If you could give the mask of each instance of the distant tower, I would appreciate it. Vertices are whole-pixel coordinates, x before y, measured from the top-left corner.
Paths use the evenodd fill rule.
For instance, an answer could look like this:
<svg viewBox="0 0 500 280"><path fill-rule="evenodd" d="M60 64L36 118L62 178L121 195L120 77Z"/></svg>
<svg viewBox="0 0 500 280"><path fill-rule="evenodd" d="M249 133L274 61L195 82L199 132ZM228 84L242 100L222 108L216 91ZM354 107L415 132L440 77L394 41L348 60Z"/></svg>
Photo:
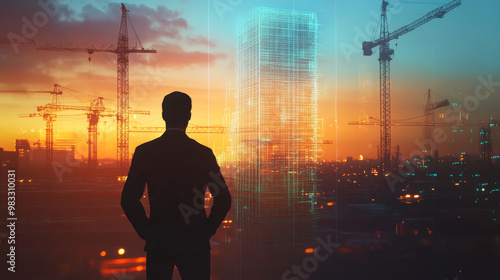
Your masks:
<svg viewBox="0 0 500 280"><path fill-rule="evenodd" d="M424 139L433 139L433 133L434 127L431 125L435 123L435 117L430 89L428 89L427 101L424 112L425 119L424 134ZM430 150L428 151L421 151L426 155L432 155L434 151Z"/></svg>
<svg viewBox="0 0 500 280"><path fill-rule="evenodd" d="M481 126L480 137L480 142L481 160L486 161L484 162L489 162L491 158L492 145L492 141L491 128L487 126L483 126L482 128Z"/></svg>
<svg viewBox="0 0 500 280"><path fill-rule="evenodd" d="M27 139L16 139L16 152L18 153L19 157L19 164L21 165L25 165L29 163L30 162L31 154L31 148L29 143Z"/></svg>
<svg viewBox="0 0 500 280"><path fill-rule="evenodd" d="M452 148L451 154L456 157L460 157L466 151L464 142L463 142L466 136L465 135L464 129L461 125L456 128L452 128L451 133L451 139L452 143L450 148ZM451 118L455 119L461 123L466 123L469 119L469 113L463 114L454 107L451 114L446 117L451 119ZM465 99L462 93L460 92L456 94L452 93L451 95L453 99L458 100L457 102L451 102L451 107L462 106L459 104L464 104ZM446 116L443 112L440 115L442 119Z"/></svg>
<svg viewBox="0 0 500 280"><path fill-rule="evenodd" d="M305 249L316 245L315 241L316 221L314 204L317 186L316 166L318 155L317 82L317 21L315 13L264 8L256 8L236 21L236 74L234 146L237 168L235 180L237 204L238 242L238 279L281 279L281 274L294 263L294 256L303 259Z"/></svg>

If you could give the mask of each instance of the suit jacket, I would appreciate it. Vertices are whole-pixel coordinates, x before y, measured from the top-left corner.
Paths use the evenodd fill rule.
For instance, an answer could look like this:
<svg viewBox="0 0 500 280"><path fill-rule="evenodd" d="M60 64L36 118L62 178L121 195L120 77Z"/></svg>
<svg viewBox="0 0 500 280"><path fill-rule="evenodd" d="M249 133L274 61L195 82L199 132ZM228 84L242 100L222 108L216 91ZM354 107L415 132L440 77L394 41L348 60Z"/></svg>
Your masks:
<svg viewBox="0 0 500 280"><path fill-rule="evenodd" d="M183 131L175 129L169 129L160 137L141 145L136 148L126 182L122 192L121 205L127 217L140 237L146 240L146 252L163 242L172 247L175 243L193 244L193 239L205 239L208 245L208 240L216 231L224 219L231 206L231 197L213 153L210 149L189 138ZM209 216L207 217L204 206L205 191L207 186L215 199ZM147 184L150 207L149 219L140 200L143 194ZM188 242L182 242L186 237Z"/></svg>

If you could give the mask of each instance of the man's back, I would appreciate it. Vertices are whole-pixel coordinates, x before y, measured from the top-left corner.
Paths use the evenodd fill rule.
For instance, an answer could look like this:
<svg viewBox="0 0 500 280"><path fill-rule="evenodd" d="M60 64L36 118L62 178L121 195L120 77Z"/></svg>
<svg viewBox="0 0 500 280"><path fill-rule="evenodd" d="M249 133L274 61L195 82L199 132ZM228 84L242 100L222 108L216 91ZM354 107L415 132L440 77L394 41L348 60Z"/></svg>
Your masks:
<svg viewBox="0 0 500 280"><path fill-rule="evenodd" d="M160 137L137 147L133 157L129 173L122 194L121 205L127 217L140 237L146 241L145 251L147 251L146 270L148 280L159 279L172 279L174 265L178 267L181 277L185 280L210 280L210 249L209 238L214 235L230 208L231 197L212 151L186 136L185 131L191 116L191 99L187 94L180 92L172 92L164 97L162 105L162 116L166 124L166 132ZM215 199L208 218L204 206L206 187ZM147 183L150 205L150 216L148 219L141 201Z"/></svg>
<svg viewBox="0 0 500 280"><path fill-rule="evenodd" d="M138 146L134 155L128 178L123 190L122 201L125 212L134 226L143 227L144 223L141 209L137 207L137 197L141 198L144 191L144 184L147 183L150 206L150 216L146 227L156 224L165 225L178 234L182 234L192 231L207 231L207 234L212 235L223 220L230 206L230 195L220 173L219 167L211 150L191 139L183 131L175 130L167 130L164 135L154 140ZM214 198L214 206L211 212L210 219L206 216L204 205L205 188L208 184ZM147 239L148 229L138 228L139 236L144 231L145 235L140 237ZM219 188L214 190L210 186Z"/></svg>

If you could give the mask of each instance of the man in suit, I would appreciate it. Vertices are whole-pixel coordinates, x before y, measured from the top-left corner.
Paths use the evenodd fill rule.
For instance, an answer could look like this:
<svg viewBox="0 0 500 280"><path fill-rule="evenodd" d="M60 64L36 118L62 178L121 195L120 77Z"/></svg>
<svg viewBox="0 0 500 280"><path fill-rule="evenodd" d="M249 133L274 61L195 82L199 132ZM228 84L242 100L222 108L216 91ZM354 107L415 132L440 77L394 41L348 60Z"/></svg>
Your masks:
<svg viewBox="0 0 500 280"><path fill-rule="evenodd" d="M127 217L140 237L146 241L144 249L147 253L146 268L147 280L172 279L174 266L176 266L183 280L210 280L210 247L209 238L213 236L225 217L231 206L231 196L225 183L213 152L208 148L189 138L185 132L191 116L191 99L187 94L180 92L172 92L164 97L162 105L162 116L166 124L166 131L162 136L137 147L134 154L128 176L122 192L121 205ZM204 206L206 187L211 191L214 201L208 218ZM149 219L140 200L147 185L150 207Z"/></svg>

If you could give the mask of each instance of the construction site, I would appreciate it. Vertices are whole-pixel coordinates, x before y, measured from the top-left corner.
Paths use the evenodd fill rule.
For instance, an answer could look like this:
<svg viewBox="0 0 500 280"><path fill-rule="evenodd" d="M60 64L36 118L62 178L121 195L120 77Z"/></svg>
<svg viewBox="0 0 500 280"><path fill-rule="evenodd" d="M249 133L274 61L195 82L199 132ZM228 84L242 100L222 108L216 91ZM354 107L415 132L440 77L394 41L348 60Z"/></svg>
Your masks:
<svg viewBox="0 0 500 280"><path fill-rule="evenodd" d="M456 46L456 32L468 5L459 0L435 2L379 0L377 5L364 0L357 4L337 3L331 7L305 1L244 3L212 1L206 15L180 4L102 3L98 4L40 2L22 17L21 40L9 29L0 46L41 57L38 65L30 66L22 56L0 55L14 73L17 63L22 70L0 84L6 122L0 150L0 175L10 179L8 187L0 191L3 201L14 192L15 206L2 204L2 224L16 222L16 231L0 232L1 260L12 261L12 250L5 246L12 235L16 239L16 277L46 280L73 279L91 280L146 279L146 255L143 244L120 207L120 199L136 146L159 136L166 130L159 105L164 95L174 90L186 91L193 100L193 108L186 134L212 150L232 196L232 208L211 240L211 279L216 280L284 279L499 279L497 264L500 259L500 167L498 97L495 71L458 75L464 66L452 64L466 55L457 51L456 57L440 50ZM31 25L39 31L59 30L65 36L25 36ZM109 35L112 25L114 43L94 34L100 27ZM216 194L205 193L204 208L210 212ZM374 28L358 33L371 13ZM341 56L346 44L353 36L356 46ZM148 191L140 200L149 215ZM30 99L36 100L36 107L19 104ZM419 57L421 48L432 57ZM173 279L182 279L175 268ZM37 71L44 75L30 78Z"/></svg>
<svg viewBox="0 0 500 280"><path fill-rule="evenodd" d="M45 122L45 139L43 147L39 140L31 142L27 139L16 139L16 150L20 158L19 164L26 168L31 168L30 172L37 170L43 165L49 170L53 168L56 174L58 165L65 162L78 160L78 167L85 170L84 172L92 171L96 175L97 167L102 165L98 161L98 125L100 120L105 117L112 118L116 123L117 138L116 147L116 162L107 159L103 166L115 171L111 172L119 178L125 176L130 164L130 133L164 133L165 127L130 127L130 115L150 115L149 111L132 109L129 105L129 54L140 53L156 53L155 49L145 49L142 45L129 48L129 31L130 19L127 8L122 3L121 8L121 17L117 45L101 46L97 47L91 44L78 44L74 45L70 43L37 44L33 41L20 42L24 44L35 45L35 49L40 51L85 52L89 55L88 59L90 64L92 53L113 53L117 55L117 70L116 109L105 108L102 97L98 97L90 102L89 106L77 106L61 104L60 97L63 93L63 89L75 93L82 92L63 87L55 83L52 90L41 91L19 90L0 91L2 93L49 93L51 97L51 102L45 105L38 106L35 113L19 114L18 117L25 118L41 117ZM75 153L76 139L56 139L54 133L54 124L58 118L67 117L64 113L68 111L82 111L88 122L88 138L86 142L88 146L88 156L77 159ZM192 125L188 128L187 133L207 133L220 134L224 133L224 126L202 126ZM133 29L134 34L140 44L137 33ZM6 44L11 43L4 39L1 43ZM41 172L48 175L45 171Z"/></svg>

